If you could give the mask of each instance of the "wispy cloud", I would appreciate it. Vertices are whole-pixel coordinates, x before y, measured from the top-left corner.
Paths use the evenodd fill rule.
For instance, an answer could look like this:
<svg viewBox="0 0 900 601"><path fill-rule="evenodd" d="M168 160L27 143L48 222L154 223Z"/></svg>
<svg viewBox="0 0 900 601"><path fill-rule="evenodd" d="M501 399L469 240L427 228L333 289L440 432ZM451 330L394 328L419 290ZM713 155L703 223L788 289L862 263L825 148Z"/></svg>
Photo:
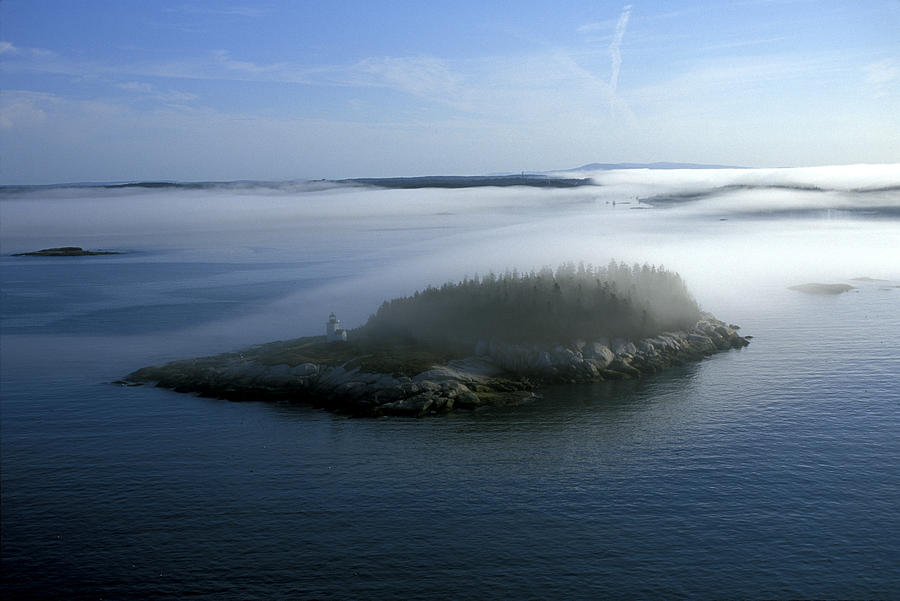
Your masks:
<svg viewBox="0 0 900 601"><path fill-rule="evenodd" d="M273 9L270 5L259 3L245 4L206 6L201 6L194 4L186 4L179 6L162 8L163 12L199 15L213 15L232 16L252 18L256 18L265 16L271 13Z"/></svg>
<svg viewBox="0 0 900 601"><path fill-rule="evenodd" d="M580 33L584 33L605 32L615 27L618 21L614 19L609 19L605 20L595 21L579 26L576 30Z"/></svg>
<svg viewBox="0 0 900 601"><path fill-rule="evenodd" d="M197 99L198 95L192 93L175 90L159 90L155 85L145 82L130 81L116 84L117 88L127 91L141 94L162 102L189 102Z"/></svg>
<svg viewBox="0 0 900 601"><path fill-rule="evenodd" d="M5 90L0 97L0 129L7 130L41 124L47 120L46 106L58 103L59 98L51 94L36 92L13 90Z"/></svg>
<svg viewBox="0 0 900 601"><path fill-rule="evenodd" d="M33 48L19 47L8 41L0 41L0 55L26 57L51 57L56 55L53 52L45 49L37 48Z"/></svg>
<svg viewBox="0 0 900 601"><path fill-rule="evenodd" d="M685 119L716 114L735 123L751 115L760 116L765 113L759 107L772 106L776 113L787 98L793 98L793 94L814 94L813 90L826 88L854 76L854 70L846 61L846 56L840 53L822 53L816 56L794 53L769 53L761 55L741 56L729 55L699 62L694 61L673 65L672 74L646 85L629 90L629 100L644 114L664 115L669 120ZM751 113L744 110L751 101L754 109Z"/></svg>
<svg viewBox="0 0 900 601"><path fill-rule="evenodd" d="M116 87L124 90L133 92L150 93L154 92L154 86L148 83L142 82L136 82L133 81L129 82L125 82L117 84Z"/></svg>
<svg viewBox="0 0 900 601"><path fill-rule="evenodd" d="M251 61L233 59L229 51L219 50L212 53L216 61L222 66L231 71L243 72L252 74L273 73L283 72L290 69L290 64L283 62L268 64L258 64Z"/></svg>
<svg viewBox="0 0 900 601"><path fill-rule="evenodd" d="M64 57L25 59L21 56L0 62L0 71L26 71L60 74L81 78L88 76L145 100L153 99L162 104L189 102L199 99L196 95L178 90L176 80L209 80L239 83L265 82L367 90L382 88L415 98L418 102L384 104L385 100L376 100L385 118L407 122L436 116L435 111L442 107L452 109L451 119L493 119L506 126L529 126L553 122L564 128L579 123L584 127L593 127L604 118L597 110L598 103L611 106L617 117L634 118L624 101L613 97L608 80L581 66L579 54L565 48L550 48L526 54L494 55L455 60L429 55L369 57L352 63L307 65L289 61L259 62L223 49L177 59L160 61L87 61ZM304 114L301 102L297 111ZM130 104L127 97L118 99Z"/></svg>
<svg viewBox="0 0 900 601"><path fill-rule="evenodd" d="M790 38L787 36L776 36L778 37L773 37L754 39L736 40L736 41L704 46L702 50L720 50L745 47L749 46L766 45L785 40Z"/></svg>
<svg viewBox="0 0 900 601"><path fill-rule="evenodd" d="M460 85L463 77L454 71L446 61L431 56L419 56L415 57L385 57L364 59L343 73L340 69L330 76L336 81L342 81L346 84L376 86L393 89L437 102L460 106Z"/></svg>
<svg viewBox="0 0 900 601"><path fill-rule="evenodd" d="M609 48L611 60L611 72L609 85L611 97L615 99L618 83L619 72L622 63L620 48L622 40L624 36L631 11L632 5L625 5L617 23L614 36ZM611 117L614 110L615 103L611 101L610 106Z"/></svg>

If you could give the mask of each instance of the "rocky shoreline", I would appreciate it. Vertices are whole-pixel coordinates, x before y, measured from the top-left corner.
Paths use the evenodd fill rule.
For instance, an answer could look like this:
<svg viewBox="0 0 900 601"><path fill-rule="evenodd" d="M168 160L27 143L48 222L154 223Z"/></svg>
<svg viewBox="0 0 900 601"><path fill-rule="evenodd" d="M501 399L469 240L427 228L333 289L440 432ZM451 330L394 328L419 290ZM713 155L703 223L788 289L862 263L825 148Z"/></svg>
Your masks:
<svg viewBox="0 0 900 601"><path fill-rule="evenodd" d="M361 416L401 415L418 417L463 409L520 404L536 397L535 391L541 384L594 382L604 380L637 378L660 371L670 366L700 360L716 352L746 347L750 339L737 334L738 327L706 315L689 331L666 332L634 343L622 339L587 341L579 340L567 345L545 346L527 346L506 344L495 341L478 343L475 355L436 366L410 377L379 373L365 373L351 361L338 366L312 363L268 365L241 354L181 361L140 369L117 383L124 385L151 383L178 391L231 400L287 400L307 403L330 410Z"/></svg>

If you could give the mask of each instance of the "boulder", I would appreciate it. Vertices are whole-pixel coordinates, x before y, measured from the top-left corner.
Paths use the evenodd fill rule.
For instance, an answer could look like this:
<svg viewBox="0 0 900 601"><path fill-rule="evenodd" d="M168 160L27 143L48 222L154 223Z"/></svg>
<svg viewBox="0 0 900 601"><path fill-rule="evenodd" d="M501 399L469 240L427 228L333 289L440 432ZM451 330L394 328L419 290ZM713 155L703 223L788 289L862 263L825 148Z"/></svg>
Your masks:
<svg viewBox="0 0 900 601"><path fill-rule="evenodd" d="M550 353L544 351L538 353L534 361L533 367L539 370L547 370L553 367L553 362L551 358Z"/></svg>
<svg viewBox="0 0 900 601"><path fill-rule="evenodd" d="M378 414L389 415L414 416L421 416L427 413L431 408L434 403L434 398L429 393L421 394L405 399L379 405L375 410Z"/></svg>
<svg viewBox="0 0 900 601"><path fill-rule="evenodd" d="M687 340L693 348L701 352L707 353L711 353L718 349L710 338L701 334L696 334L692 333L688 335Z"/></svg>
<svg viewBox="0 0 900 601"><path fill-rule="evenodd" d="M454 403L453 407L468 409L474 409L482 404L480 397L475 393L467 389L466 391L460 393L453 399Z"/></svg>
<svg viewBox="0 0 900 601"><path fill-rule="evenodd" d="M551 353L551 359L554 366L559 367L566 367L580 364L583 359L580 353L576 353L570 349L565 348L561 346L556 346Z"/></svg>
<svg viewBox="0 0 900 601"><path fill-rule="evenodd" d="M311 363L303 363L293 368L292 371L293 375L300 376L313 376L318 374L318 365Z"/></svg>
<svg viewBox="0 0 900 601"><path fill-rule="evenodd" d="M641 374L639 370L631 365L630 361L619 358L610 365L610 367L613 371L619 372L633 378L638 378Z"/></svg>
<svg viewBox="0 0 900 601"><path fill-rule="evenodd" d="M615 358L615 355L609 347L599 342L593 342L585 346L583 353L584 357L593 361L598 368L602 369L609 365Z"/></svg>

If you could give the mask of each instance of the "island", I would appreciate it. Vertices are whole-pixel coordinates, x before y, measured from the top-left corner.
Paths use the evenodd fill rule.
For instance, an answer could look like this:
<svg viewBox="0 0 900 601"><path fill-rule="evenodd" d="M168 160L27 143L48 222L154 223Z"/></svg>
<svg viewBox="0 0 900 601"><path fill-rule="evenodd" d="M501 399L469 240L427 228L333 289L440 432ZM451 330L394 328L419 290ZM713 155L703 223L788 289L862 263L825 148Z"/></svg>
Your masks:
<svg viewBox="0 0 900 601"><path fill-rule="evenodd" d="M11 256L27 256L50 257L60 257L110 255L123 254L116 251L99 250L97 251L85 250L80 247L57 247L22 253L16 253Z"/></svg>
<svg viewBox="0 0 900 601"><path fill-rule="evenodd" d="M856 288L850 285L844 284L809 283L791 286L788 289L808 294L823 295L833 295L845 293Z"/></svg>
<svg viewBox="0 0 900 601"><path fill-rule="evenodd" d="M678 275L658 267L614 263L601 267L570 264L528 273L509 272L451 282L386 302L361 327L347 331L333 313L326 324L326 335L263 344L236 352L140 368L117 383L127 385L150 383L177 391L233 400L278 400L304 403L357 416L407 415L420 417L461 409L520 404L538 398L541 386L554 383L578 383L637 378L723 351L747 346L751 337L738 334L739 327L702 312Z"/></svg>

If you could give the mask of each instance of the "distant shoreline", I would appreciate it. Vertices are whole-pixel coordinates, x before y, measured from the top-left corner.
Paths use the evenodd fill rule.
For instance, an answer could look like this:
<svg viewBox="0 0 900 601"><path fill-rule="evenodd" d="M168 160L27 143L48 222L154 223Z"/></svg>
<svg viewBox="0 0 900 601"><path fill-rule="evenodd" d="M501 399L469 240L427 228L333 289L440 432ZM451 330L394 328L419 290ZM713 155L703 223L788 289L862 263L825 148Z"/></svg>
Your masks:
<svg viewBox="0 0 900 601"><path fill-rule="evenodd" d="M163 189L168 188L203 189L215 187L273 186L278 187L288 184L358 184L389 188L421 188L426 187L455 188L490 186L573 187L596 184L589 178L571 178L555 174L595 171L647 169L654 170L695 169L744 169L744 167L708 164L657 162L653 163L590 163L575 168L541 171L525 171L518 173L496 173L488 175L457 175L398 176L328 179L264 180L188 181L164 180L144 180L67 182L46 184L10 184L0 185L0 192L13 192L40 189L91 187L112 189L131 188Z"/></svg>
<svg viewBox="0 0 900 601"><path fill-rule="evenodd" d="M556 177L539 174L532 174L525 173L517 175L483 176L433 176L378 178L359 178L336 180L336 183L358 184L391 189L446 188L495 187L523 186L549 188L569 188L596 185L591 178L574 178Z"/></svg>

